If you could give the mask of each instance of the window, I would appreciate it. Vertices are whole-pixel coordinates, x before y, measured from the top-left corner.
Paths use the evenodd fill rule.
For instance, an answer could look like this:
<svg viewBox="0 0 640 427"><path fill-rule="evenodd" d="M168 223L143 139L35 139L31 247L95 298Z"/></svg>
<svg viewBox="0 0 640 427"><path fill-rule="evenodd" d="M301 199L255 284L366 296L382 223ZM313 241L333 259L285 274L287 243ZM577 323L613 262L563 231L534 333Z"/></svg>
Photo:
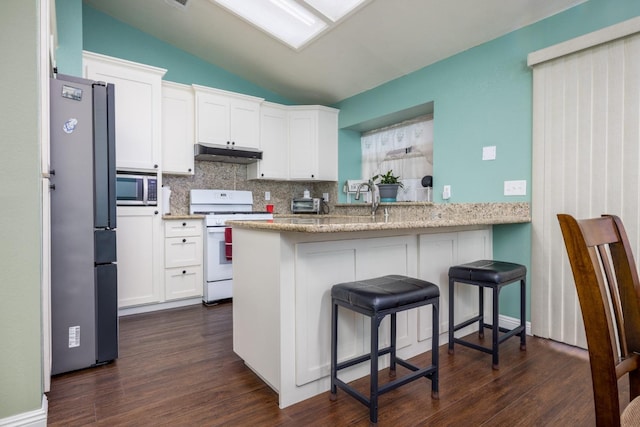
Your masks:
<svg viewBox="0 0 640 427"><path fill-rule="evenodd" d="M404 186L399 192L397 201L423 200L420 193L422 188L421 181L424 176L433 174L433 115L428 115L383 128L365 132L361 135L362 163L362 179L368 179L378 174L384 174L389 170L393 170L393 174L399 176Z"/></svg>

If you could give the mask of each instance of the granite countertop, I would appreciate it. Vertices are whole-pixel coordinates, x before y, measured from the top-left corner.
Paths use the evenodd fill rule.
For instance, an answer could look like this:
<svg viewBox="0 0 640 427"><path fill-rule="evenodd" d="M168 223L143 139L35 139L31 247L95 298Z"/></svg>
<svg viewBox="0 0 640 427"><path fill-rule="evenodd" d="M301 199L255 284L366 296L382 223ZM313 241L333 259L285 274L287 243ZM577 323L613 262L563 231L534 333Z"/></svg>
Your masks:
<svg viewBox="0 0 640 427"><path fill-rule="evenodd" d="M413 210L409 211L397 210L391 212L385 217L384 212L378 211L376 216L362 215L276 215L273 220L259 221L228 221L227 224L233 227L251 229L292 232L322 233L368 231L431 228L463 226L527 223L531 221L528 203L476 203L471 204L446 205L446 209L440 209L436 206L429 209L418 211Z"/></svg>

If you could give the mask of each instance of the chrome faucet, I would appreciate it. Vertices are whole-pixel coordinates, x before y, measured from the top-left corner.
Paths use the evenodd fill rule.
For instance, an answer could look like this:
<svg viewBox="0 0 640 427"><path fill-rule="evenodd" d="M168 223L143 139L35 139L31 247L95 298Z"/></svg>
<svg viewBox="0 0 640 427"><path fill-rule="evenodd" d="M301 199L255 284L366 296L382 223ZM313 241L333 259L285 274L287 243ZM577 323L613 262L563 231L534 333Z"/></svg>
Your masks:
<svg viewBox="0 0 640 427"><path fill-rule="evenodd" d="M377 209L379 205L379 195L377 191L376 192L376 187L372 180L370 180L366 183L362 183L358 186L356 191L355 200L360 200L360 195L363 187L367 186L367 191L369 191L371 195L371 216L375 216Z"/></svg>

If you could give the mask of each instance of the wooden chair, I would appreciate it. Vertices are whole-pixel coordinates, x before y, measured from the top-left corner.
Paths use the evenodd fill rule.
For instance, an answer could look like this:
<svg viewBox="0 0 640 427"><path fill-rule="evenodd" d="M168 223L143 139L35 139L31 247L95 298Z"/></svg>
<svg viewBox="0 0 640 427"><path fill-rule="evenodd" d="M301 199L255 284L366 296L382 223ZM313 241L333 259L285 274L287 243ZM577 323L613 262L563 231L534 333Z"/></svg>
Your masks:
<svg viewBox="0 0 640 427"><path fill-rule="evenodd" d="M640 285L636 266L624 227L620 218L610 215L590 219L578 220L569 215L559 213L558 218L572 270L583 317L591 368L597 426L640 425L640 421L637 417L640 411L640 375ZM624 374L628 374L631 403L626 406L621 422L618 381Z"/></svg>

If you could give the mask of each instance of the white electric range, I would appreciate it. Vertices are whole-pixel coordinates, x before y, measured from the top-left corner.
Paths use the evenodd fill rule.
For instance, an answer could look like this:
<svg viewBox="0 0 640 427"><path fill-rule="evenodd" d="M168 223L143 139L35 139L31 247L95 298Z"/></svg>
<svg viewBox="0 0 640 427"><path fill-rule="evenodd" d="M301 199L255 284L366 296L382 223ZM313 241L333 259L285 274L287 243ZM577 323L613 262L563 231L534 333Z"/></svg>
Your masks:
<svg viewBox="0 0 640 427"><path fill-rule="evenodd" d="M273 219L273 213L253 211L253 198L252 191L205 189L195 189L190 191L190 214L205 214L206 234L206 241L204 247L205 262L204 267L204 287L203 300L206 305L233 298L232 245L231 228L225 225L228 220L268 220Z"/></svg>

